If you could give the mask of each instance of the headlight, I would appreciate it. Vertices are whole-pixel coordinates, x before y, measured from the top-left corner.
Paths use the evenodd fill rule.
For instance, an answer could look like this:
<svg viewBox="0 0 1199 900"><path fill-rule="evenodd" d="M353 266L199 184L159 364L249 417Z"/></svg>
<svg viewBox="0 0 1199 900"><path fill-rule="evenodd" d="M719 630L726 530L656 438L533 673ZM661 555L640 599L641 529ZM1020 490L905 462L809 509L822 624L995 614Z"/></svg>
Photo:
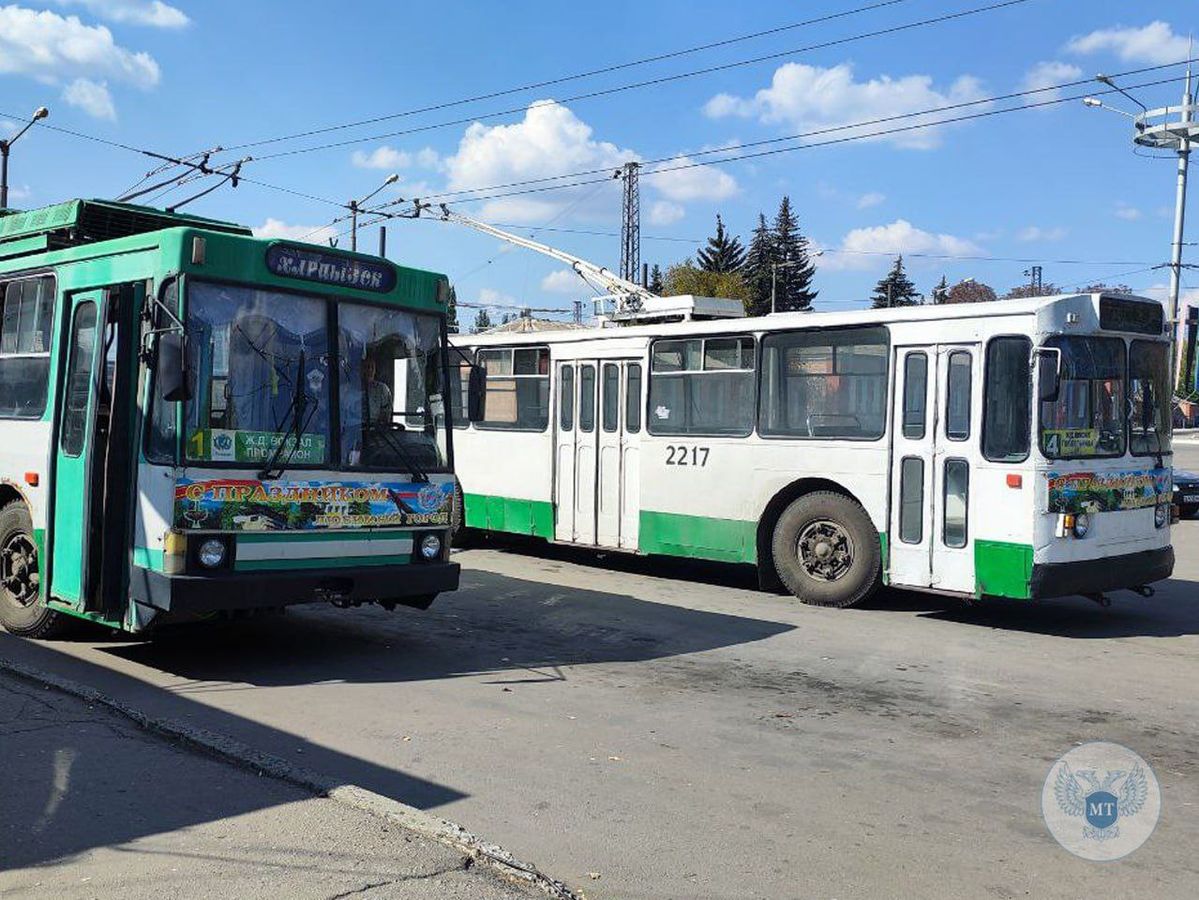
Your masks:
<svg viewBox="0 0 1199 900"><path fill-rule="evenodd" d="M426 560L435 560L440 556L442 548L442 541L437 535L429 534L424 537L420 543L420 552L422 557Z"/></svg>
<svg viewBox="0 0 1199 900"><path fill-rule="evenodd" d="M1085 513L1079 513L1074 517L1073 533L1076 538L1084 538L1087 534L1089 530L1089 516Z"/></svg>
<svg viewBox="0 0 1199 900"><path fill-rule="evenodd" d="M214 569L219 567L225 562L226 549L222 540L210 539L203 542L199 547L197 553L197 559L204 568Z"/></svg>
<svg viewBox="0 0 1199 900"><path fill-rule="evenodd" d="M1160 529L1168 523L1170 518L1169 507L1163 504L1158 504L1155 508L1154 519L1156 527Z"/></svg>

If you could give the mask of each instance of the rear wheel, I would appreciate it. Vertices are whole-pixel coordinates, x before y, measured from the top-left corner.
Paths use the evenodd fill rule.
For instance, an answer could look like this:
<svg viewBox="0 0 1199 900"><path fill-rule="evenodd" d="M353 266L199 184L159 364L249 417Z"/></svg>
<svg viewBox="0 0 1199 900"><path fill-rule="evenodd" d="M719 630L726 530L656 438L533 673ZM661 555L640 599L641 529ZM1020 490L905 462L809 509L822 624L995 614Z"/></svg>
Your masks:
<svg viewBox="0 0 1199 900"><path fill-rule="evenodd" d="M9 632L15 635L34 638L47 638L59 633L65 624L63 615L45 607L40 598L41 588L41 575L38 555L31 519L23 503L12 501L0 509L0 624Z"/></svg>
<svg viewBox="0 0 1199 900"><path fill-rule="evenodd" d="M783 583L798 599L807 604L840 608L854 605L869 597L877 587L881 576L881 554L878 533L860 504L841 494L833 492L815 492L798 497L783 511L774 528L772 550L776 570Z"/></svg>
<svg viewBox="0 0 1199 900"><path fill-rule="evenodd" d="M1199 506L1193 505L1179 505L1179 516L1183 519L1189 519L1194 517L1199 510Z"/></svg>

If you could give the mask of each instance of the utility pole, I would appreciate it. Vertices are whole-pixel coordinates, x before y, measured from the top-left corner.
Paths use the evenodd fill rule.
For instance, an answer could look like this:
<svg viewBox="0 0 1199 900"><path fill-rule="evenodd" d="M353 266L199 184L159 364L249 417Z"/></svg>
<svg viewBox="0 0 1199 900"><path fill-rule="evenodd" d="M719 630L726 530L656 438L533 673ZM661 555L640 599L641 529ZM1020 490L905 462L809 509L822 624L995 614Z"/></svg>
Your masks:
<svg viewBox="0 0 1199 900"><path fill-rule="evenodd" d="M11 146L22 136L38 121L46 118L49 114L48 109L43 106L36 109L29 122L10 139L0 139L0 209L8 209L8 165Z"/></svg>
<svg viewBox="0 0 1199 900"><path fill-rule="evenodd" d="M621 235L620 278L634 282L638 279L640 264L640 231L639 162L627 162L614 176L623 180L622 224Z"/></svg>
<svg viewBox="0 0 1199 900"><path fill-rule="evenodd" d="M364 205L386 187L398 181L399 175L393 173L387 177L381 185L361 199L351 199L346 205L350 212L351 224L351 251L357 251L358 214Z"/></svg>
<svg viewBox="0 0 1199 900"><path fill-rule="evenodd" d="M1042 270L1042 266L1035 265L1024 272L1025 276L1030 278L1030 286L1031 296L1041 296L1043 287Z"/></svg>
<svg viewBox="0 0 1199 900"><path fill-rule="evenodd" d="M1176 384L1179 359L1178 344L1180 288L1184 239L1185 211L1189 158L1192 141L1199 139L1199 122L1196 122L1194 97L1192 93L1192 69L1188 63L1181 105L1151 109L1119 86L1109 76L1097 75L1097 80L1125 96L1141 107L1142 112L1136 115L1109 105L1095 97L1084 98L1084 104L1092 108L1105 108L1132 119L1134 124L1133 140L1136 145L1159 150L1173 150L1177 155L1176 203L1171 253L1168 306L1171 340L1171 376Z"/></svg>

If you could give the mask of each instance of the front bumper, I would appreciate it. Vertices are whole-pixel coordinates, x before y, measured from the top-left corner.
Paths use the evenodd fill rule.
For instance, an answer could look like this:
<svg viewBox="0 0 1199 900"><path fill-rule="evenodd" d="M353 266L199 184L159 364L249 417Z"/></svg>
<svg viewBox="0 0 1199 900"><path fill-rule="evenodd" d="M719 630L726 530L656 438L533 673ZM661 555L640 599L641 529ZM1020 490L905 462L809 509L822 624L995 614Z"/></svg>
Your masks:
<svg viewBox="0 0 1199 900"><path fill-rule="evenodd" d="M163 612L191 614L273 607L329 600L351 604L380 601L424 609L430 605L432 595L458 589L460 565L445 562L399 566L372 566L318 571L230 572L207 575L168 575L143 569L134 569L130 589L133 600Z"/></svg>
<svg viewBox="0 0 1199 900"><path fill-rule="evenodd" d="M1137 587L1168 578L1172 575L1175 558L1173 547L1167 547L1100 559L1061 563L1038 563L1033 566L1030 583L1030 596L1034 599L1101 593L1107 591Z"/></svg>

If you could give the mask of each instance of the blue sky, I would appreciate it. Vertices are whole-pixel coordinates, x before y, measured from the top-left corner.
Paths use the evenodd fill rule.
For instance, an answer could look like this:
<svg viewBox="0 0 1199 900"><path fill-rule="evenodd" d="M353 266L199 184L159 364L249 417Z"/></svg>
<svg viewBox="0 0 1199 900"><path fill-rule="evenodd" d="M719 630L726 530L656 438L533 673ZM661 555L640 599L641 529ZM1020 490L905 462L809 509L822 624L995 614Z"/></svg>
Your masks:
<svg viewBox="0 0 1199 900"><path fill-rule="evenodd" d="M648 65L307 138L237 150L218 158L258 157L244 169L254 179L337 203L368 193L394 171L401 179L378 198L423 196L675 156L699 163L747 152L741 144L1168 62L1185 57L1195 7L1165 0L1035 0L961 19L806 52L796 49L987 4L987 0L905 0L876 9ZM53 110L48 124L171 155L235 145L446 102L713 42L869 5L868 0L728 4L701 0L600 4L448 2L442 4L105 0L0 0L0 127L11 133L13 118L44 104ZM1175 162L1134 155L1129 121L1073 102L948 126L643 177L642 259L665 266L693 253L720 215L745 240L760 210L772 216L782 193L790 194L806 235L826 252L818 261L818 306L841 309L862 303L896 251L905 251L918 289L927 292L941 276L978 278L1002 291L1024 280L1025 258L1043 261L1044 278L1067 287L1109 278L1161 296L1167 273L1148 268L1169 258ZM453 225L402 221L389 225L389 257L451 275L464 302L564 308L589 293L561 265ZM115 197L155 165L137 154L38 128L12 149L12 205L29 208L74 196ZM614 268L619 258L619 185L614 182L456 205L462 213L539 230L535 237ZM342 211L332 204L248 183L222 189L188 208L195 213L243 221L268 234L322 238L344 226L317 232ZM579 94L772 54L776 59L597 98L570 100ZM1137 91L1149 106L1179 102L1180 82ZM1128 84L1182 75L1177 67L1123 79ZM357 141L349 146L265 158L334 141ZM373 228L360 236L366 248L378 240Z"/></svg>

